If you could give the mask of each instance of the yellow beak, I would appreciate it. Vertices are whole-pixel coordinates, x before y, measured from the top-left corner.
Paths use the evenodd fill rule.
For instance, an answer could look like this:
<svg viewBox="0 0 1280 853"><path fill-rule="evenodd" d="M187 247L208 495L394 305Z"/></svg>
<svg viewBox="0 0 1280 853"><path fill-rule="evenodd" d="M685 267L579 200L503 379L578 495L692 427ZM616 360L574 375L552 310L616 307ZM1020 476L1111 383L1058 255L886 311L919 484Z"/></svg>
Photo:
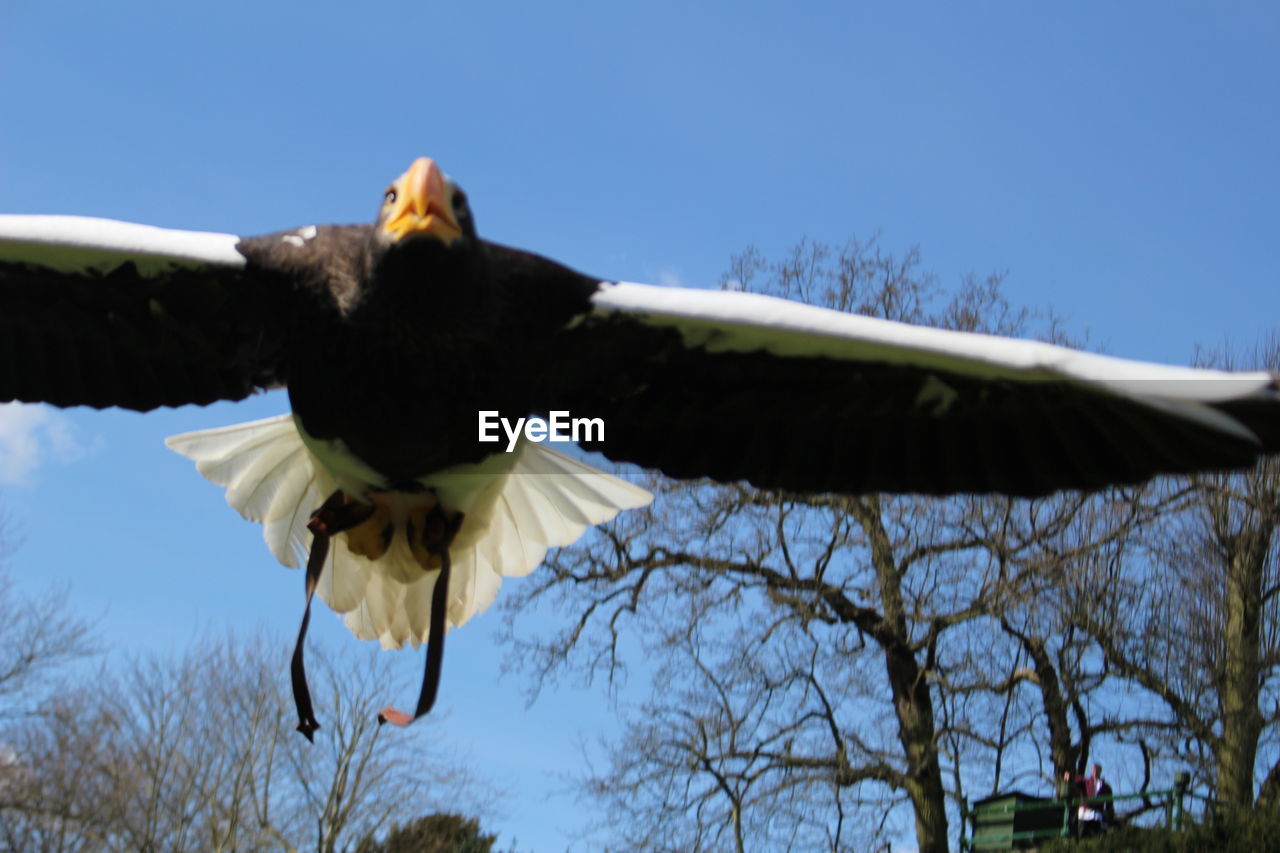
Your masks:
<svg viewBox="0 0 1280 853"><path fill-rule="evenodd" d="M462 236L462 230L454 213L450 197L450 184L432 158L417 158L406 173L396 179L388 193L388 209L381 227L399 241L411 234L427 234L448 245Z"/></svg>

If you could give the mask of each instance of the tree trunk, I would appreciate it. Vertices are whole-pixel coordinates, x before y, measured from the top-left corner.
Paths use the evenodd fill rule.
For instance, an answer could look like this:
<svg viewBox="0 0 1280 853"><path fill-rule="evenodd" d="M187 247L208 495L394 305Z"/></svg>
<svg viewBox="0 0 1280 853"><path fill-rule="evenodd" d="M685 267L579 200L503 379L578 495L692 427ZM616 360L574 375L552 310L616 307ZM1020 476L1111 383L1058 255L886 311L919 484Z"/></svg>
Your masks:
<svg viewBox="0 0 1280 853"><path fill-rule="evenodd" d="M909 648L903 644L884 649L887 672L894 699L899 728L899 737L907 764L906 787L913 806L918 846L921 853L946 853L948 831L945 807L945 792L935 740L934 710L928 682Z"/></svg>
<svg viewBox="0 0 1280 853"><path fill-rule="evenodd" d="M1246 525L1240 533L1219 538L1226 551L1227 574L1224 604L1223 646L1225 658L1221 691L1222 734L1218 750L1217 794L1220 802L1230 807L1249 808L1253 803L1253 783L1258 741L1264 723L1258 705L1260 690L1261 605L1265 566L1272 531L1268 527Z"/></svg>
<svg viewBox="0 0 1280 853"><path fill-rule="evenodd" d="M948 837L944 789L937 749L934 710L928 681L913 652L902 593L902 578L889 536L882 522L880 500L874 496L854 502L854 515L867 536L881 597L883 616L879 629L873 635L883 651L898 724L898 733L906 764L906 788L914 810L917 840L920 853L946 853Z"/></svg>
<svg viewBox="0 0 1280 853"><path fill-rule="evenodd" d="M1002 619L1002 625L1005 631L1017 639L1030 658L1034 669L1049 733L1050 758L1054 768L1054 778L1059 780L1064 772L1077 773L1078 749L1073 745L1068 714L1068 702L1062 691L1058 673L1042 638L1018 633L1007 620Z"/></svg>

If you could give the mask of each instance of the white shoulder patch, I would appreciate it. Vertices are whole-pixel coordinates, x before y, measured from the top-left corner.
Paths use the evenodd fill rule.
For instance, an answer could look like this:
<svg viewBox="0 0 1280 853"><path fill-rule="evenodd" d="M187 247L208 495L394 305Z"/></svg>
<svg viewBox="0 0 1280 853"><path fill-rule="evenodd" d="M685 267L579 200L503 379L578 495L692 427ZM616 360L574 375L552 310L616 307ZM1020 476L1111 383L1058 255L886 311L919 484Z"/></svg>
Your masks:
<svg viewBox="0 0 1280 853"><path fill-rule="evenodd" d="M304 247L306 243L315 238L318 232L317 227L313 225L309 225L295 230L293 233L282 236L282 241L296 247Z"/></svg>

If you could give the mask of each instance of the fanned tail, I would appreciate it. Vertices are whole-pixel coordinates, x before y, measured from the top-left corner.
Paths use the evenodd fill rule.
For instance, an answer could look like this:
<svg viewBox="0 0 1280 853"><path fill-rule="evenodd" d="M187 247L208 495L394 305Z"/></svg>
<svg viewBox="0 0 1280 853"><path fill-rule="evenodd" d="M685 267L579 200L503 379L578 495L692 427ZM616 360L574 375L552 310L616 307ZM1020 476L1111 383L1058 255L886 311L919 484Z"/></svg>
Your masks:
<svg viewBox="0 0 1280 853"><path fill-rule="evenodd" d="M227 502L245 518L264 525L264 538L273 555L286 567L297 568L305 563L312 536L306 525L311 514L335 488L333 480L314 461L299 436L291 414L256 421L167 437L166 446L196 462L197 470L213 483L225 487Z"/></svg>
<svg viewBox="0 0 1280 853"><path fill-rule="evenodd" d="M590 526L611 520L619 511L648 505L653 496L644 489L538 444L524 442L514 454L514 464L502 457L498 466L463 466L422 480L445 500L454 492L467 494L468 505L449 507L466 515L450 551L453 561L447 613L448 627L456 627L489 607L495 599L503 577L527 575L542 562L548 548L572 544ZM264 524L264 538L276 559L292 569L303 564L313 538L306 521L337 486L303 442L291 415L174 436L165 441L170 448L196 462L200 474L226 489L227 502L245 518ZM403 531L398 529L388 552L375 561L348 551L344 534L336 535L316 592L334 611L344 614L347 627L361 639L378 639L385 649L425 643L429 630L432 590L438 571L424 571L415 561ZM406 505L416 496L404 495Z"/></svg>

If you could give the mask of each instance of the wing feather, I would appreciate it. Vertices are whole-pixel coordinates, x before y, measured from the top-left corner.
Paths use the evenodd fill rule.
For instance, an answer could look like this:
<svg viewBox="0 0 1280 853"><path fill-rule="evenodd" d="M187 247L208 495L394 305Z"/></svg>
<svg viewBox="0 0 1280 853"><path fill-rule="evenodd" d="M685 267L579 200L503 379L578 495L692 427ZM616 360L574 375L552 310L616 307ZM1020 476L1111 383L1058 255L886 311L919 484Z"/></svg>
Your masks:
<svg viewBox="0 0 1280 853"><path fill-rule="evenodd" d="M0 337L10 344L0 349L0 399L70 405L117 406L145 411L155 407L238 399L279 382L279 314L272 306L281 282L251 269L237 247L240 238L229 234L183 231L87 217L0 215Z"/></svg>
<svg viewBox="0 0 1280 853"><path fill-rule="evenodd" d="M606 439L586 445L613 459L657 468L672 476L752 481L755 485L801 491L950 493L995 491L1031 497L1063 488L1091 488L1169 473L1243 467L1263 452L1280 451L1280 384L1272 372L1237 373L1168 366L1102 356L1034 341L920 327L820 308L756 294L603 283L592 299L593 309L562 332L565 352L592 352L589 365L566 360L548 372L564 378L555 403L604 420Z"/></svg>

